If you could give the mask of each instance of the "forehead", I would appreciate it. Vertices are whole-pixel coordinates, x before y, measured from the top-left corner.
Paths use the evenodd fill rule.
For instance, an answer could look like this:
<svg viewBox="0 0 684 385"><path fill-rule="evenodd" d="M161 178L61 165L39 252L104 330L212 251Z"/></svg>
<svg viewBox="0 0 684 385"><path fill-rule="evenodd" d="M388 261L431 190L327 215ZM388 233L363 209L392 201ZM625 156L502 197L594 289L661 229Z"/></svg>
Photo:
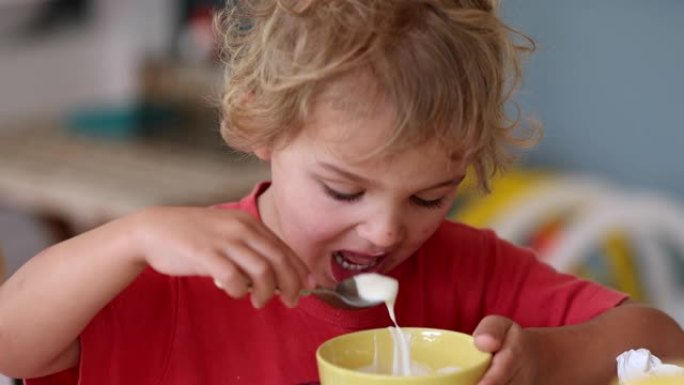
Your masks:
<svg viewBox="0 0 684 385"><path fill-rule="evenodd" d="M463 156L433 138L431 131L420 127L400 127L399 115L394 104L380 91L372 77L365 73L358 73L353 76L347 75L329 84L314 97L306 120L302 128L302 133L328 147L330 151L342 150L348 155L357 155L360 160L398 156L414 147L431 147L433 151L441 153L445 156L460 160Z"/></svg>
<svg viewBox="0 0 684 385"><path fill-rule="evenodd" d="M311 137L332 146L340 145L346 147L353 146L362 153L368 154L374 151L381 143L385 143L392 137L396 123L396 114L394 108L388 103L369 96L356 94L341 96L336 98L328 97L319 99L314 105L309 119L304 128L304 132Z"/></svg>
<svg viewBox="0 0 684 385"><path fill-rule="evenodd" d="M463 159L468 146L453 134L459 131L457 122L448 123L443 120L430 119L425 109L435 108L428 103L422 103L416 100L407 106L398 107L395 93L400 91L380 85L372 72L359 70L343 74L322 84L310 100L307 116L302 127L305 133L316 136L328 142L348 145L352 142L357 142L359 152L364 158L389 157L402 153L411 148L433 142L435 151L439 151L456 160ZM398 108L402 108L400 114Z"/></svg>
<svg viewBox="0 0 684 385"><path fill-rule="evenodd" d="M302 131L302 137L317 154L319 158L330 158L350 166L373 172L389 172L397 174L415 175L423 170L438 171L438 174L460 172L464 167L464 160L462 156L449 154L438 140L428 139L418 143L392 147L385 151L379 152L392 138L395 133L396 115L392 106L387 103L358 98L347 103L339 102L317 103L311 112L311 117Z"/></svg>
<svg viewBox="0 0 684 385"><path fill-rule="evenodd" d="M353 118L365 119L382 118L388 120L395 120L397 115L392 104L385 93L381 91L375 78L366 71L355 71L338 76L328 81L320 87L314 98L313 103L313 118L319 118L323 115L343 117L347 119Z"/></svg>

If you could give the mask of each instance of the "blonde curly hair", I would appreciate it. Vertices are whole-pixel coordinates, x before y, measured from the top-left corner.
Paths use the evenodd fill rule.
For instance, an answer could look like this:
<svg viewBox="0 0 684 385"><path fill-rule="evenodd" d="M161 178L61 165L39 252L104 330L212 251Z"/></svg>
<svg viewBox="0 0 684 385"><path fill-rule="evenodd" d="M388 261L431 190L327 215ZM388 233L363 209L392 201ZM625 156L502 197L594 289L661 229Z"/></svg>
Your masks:
<svg viewBox="0 0 684 385"><path fill-rule="evenodd" d="M506 25L497 16L498 4L493 0L234 0L216 18L227 70L221 102L221 134L231 147L246 152L265 146L273 146L297 135L309 117L317 97L331 85L348 75L362 73L372 80L373 93L391 104L397 114L395 129L386 143L375 155L396 154L406 147L437 139L449 154L468 154L468 161L475 171L479 186L488 191L490 177L510 164L514 157L511 149L533 144L536 135L516 136L521 119L516 104L510 117L505 108L521 79L521 56L534 50L534 41Z"/></svg>

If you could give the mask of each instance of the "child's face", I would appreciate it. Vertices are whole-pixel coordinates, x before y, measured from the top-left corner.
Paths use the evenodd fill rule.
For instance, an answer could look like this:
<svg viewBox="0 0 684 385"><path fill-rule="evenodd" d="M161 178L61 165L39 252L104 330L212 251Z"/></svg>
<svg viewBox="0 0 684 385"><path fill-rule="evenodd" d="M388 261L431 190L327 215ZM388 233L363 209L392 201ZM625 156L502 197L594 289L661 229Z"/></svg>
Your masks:
<svg viewBox="0 0 684 385"><path fill-rule="evenodd" d="M350 113L336 108L327 103L314 107L313 118L297 137L282 147L257 151L257 155L271 161L272 185L258 200L263 221L283 239L301 258L316 278L319 285L332 286L336 282L361 272L387 272L411 256L427 238L431 236L445 216L454 198L457 187L463 178L466 165L464 159L452 159L443 153L436 142L430 142L391 157L358 161L385 143L388 129L394 124L390 109L378 109L368 113Z"/></svg>

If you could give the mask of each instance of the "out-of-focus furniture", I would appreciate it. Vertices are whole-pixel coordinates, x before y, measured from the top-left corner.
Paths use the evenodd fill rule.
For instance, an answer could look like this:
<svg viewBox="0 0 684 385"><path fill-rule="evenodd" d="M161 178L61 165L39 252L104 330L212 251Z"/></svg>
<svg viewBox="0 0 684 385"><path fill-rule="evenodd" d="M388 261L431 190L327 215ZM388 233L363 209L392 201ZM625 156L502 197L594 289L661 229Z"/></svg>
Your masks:
<svg viewBox="0 0 684 385"><path fill-rule="evenodd" d="M563 173L535 170L517 170L492 181L492 194L483 197L465 188L449 214L451 218L475 226L492 228L504 239L535 250L539 257L560 271L570 272L602 283L627 293L634 299L648 302L672 315L680 324L684 326L684 287L682 283L684 263L684 204L678 199L663 192L645 188L627 188L595 175Z"/></svg>
<svg viewBox="0 0 684 385"><path fill-rule="evenodd" d="M54 242L76 234L114 218L144 207L155 205L206 205L238 199L250 191L254 184L269 177L268 167L253 159L235 153L220 144L221 139L217 132L198 132L195 138L186 131L183 136L172 135L122 140L114 140L73 134L52 122L39 121L0 125L0 205L25 212L42 220L53 231ZM4 259L0 248L0 283L6 279ZM11 385L17 382L0 374L0 385Z"/></svg>
<svg viewBox="0 0 684 385"><path fill-rule="evenodd" d="M0 205L17 208L42 218L67 235L89 229L106 221L144 207L155 205L206 205L238 199L249 191L256 182L268 178L268 167L254 159L237 154L224 145L220 146L220 137L216 131L213 147L196 141L194 145L177 138L152 137L123 140L108 140L95 137L74 135L62 128L43 121L15 128L4 125L0 131Z"/></svg>

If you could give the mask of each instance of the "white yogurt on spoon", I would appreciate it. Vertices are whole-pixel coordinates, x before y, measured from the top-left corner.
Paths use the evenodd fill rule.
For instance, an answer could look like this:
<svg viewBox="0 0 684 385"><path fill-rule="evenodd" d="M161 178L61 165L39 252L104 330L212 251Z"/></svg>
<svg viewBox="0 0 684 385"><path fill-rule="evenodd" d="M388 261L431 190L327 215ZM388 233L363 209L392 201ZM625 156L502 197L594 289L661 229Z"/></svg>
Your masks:
<svg viewBox="0 0 684 385"><path fill-rule="evenodd" d="M366 273L353 276L359 297L370 302L384 302L387 306L390 317L396 327L397 325L394 307L398 291L398 281L393 278L375 273Z"/></svg>

